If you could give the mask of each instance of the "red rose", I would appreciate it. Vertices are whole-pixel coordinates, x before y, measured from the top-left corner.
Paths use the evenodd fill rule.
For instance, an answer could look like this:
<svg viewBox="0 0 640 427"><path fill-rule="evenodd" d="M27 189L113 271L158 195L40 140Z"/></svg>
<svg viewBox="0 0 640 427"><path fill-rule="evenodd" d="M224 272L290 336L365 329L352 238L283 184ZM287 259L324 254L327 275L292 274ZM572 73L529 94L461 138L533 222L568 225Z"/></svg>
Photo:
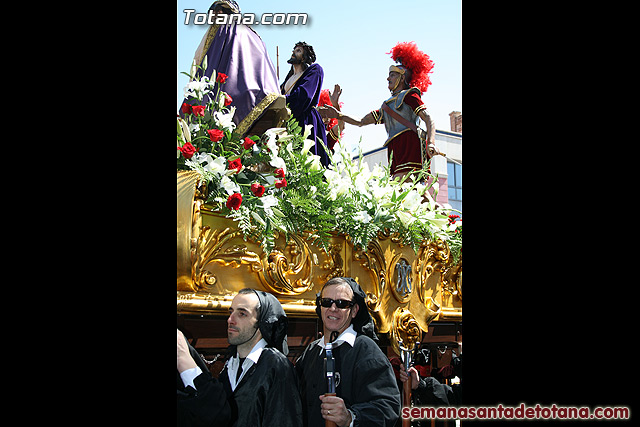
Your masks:
<svg viewBox="0 0 640 427"><path fill-rule="evenodd" d="M185 114L190 114L192 110L191 104L183 103L181 109L181 111Z"/></svg>
<svg viewBox="0 0 640 427"><path fill-rule="evenodd" d="M218 129L211 129L206 131L208 133L211 140L211 141L216 142L220 141L224 136L224 132Z"/></svg>
<svg viewBox="0 0 640 427"><path fill-rule="evenodd" d="M283 179L275 181L275 187L278 188L286 187L287 186L287 182L285 178L283 178Z"/></svg>
<svg viewBox="0 0 640 427"><path fill-rule="evenodd" d="M224 93L225 99L224 104L225 106L229 106L233 101L232 97L226 93Z"/></svg>
<svg viewBox="0 0 640 427"><path fill-rule="evenodd" d="M226 74L222 73L218 73L216 79L217 82L220 83L225 83L228 77Z"/></svg>
<svg viewBox="0 0 640 427"><path fill-rule="evenodd" d="M250 188L255 197L261 197L265 192L265 187L262 185L257 183L253 183Z"/></svg>
<svg viewBox="0 0 640 427"><path fill-rule="evenodd" d="M244 149L250 149L255 143L255 141L254 141L248 137L247 136L244 140L243 145Z"/></svg>
<svg viewBox="0 0 640 427"><path fill-rule="evenodd" d="M186 159L190 159L197 151L197 150L190 142L186 142L183 146L184 147L177 147L177 149L181 151L182 154Z"/></svg>
<svg viewBox="0 0 640 427"><path fill-rule="evenodd" d="M226 203L227 208L235 210L238 210L242 202L242 195L239 193L234 193L228 197L228 199Z"/></svg>
<svg viewBox="0 0 640 427"><path fill-rule="evenodd" d="M238 158L232 161L229 161L229 165L228 169L235 169L238 171L235 173L239 173L242 167L241 160L242 159Z"/></svg>
<svg viewBox="0 0 640 427"><path fill-rule="evenodd" d="M274 172L275 176L279 178L284 178L285 176L285 174L283 168L277 168Z"/></svg>
<svg viewBox="0 0 640 427"><path fill-rule="evenodd" d="M199 105L196 105L192 106L192 113L196 116L204 117L204 114L205 106Z"/></svg>

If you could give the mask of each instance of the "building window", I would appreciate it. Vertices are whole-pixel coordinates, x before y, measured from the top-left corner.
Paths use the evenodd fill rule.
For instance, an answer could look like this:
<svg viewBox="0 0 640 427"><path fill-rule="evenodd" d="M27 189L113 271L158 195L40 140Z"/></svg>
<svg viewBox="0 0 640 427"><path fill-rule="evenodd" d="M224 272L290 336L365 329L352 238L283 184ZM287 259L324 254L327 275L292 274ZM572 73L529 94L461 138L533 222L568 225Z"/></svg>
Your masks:
<svg viewBox="0 0 640 427"><path fill-rule="evenodd" d="M448 184L448 196L449 204L455 209L462 211L462 165L451 162L447 162Z"/></svg>

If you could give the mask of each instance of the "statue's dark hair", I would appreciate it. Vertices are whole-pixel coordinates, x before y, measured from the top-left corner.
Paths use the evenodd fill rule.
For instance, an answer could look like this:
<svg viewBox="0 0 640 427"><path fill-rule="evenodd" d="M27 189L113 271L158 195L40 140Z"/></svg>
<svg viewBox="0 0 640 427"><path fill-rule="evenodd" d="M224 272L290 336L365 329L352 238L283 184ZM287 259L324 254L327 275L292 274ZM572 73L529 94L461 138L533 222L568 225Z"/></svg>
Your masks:
<svg viewBox="0 0 640 427"><path fill-rule="evenodd" d="M303 48L303 56L302 65L305 70L312 64L316 61L316 55L314 50L312 46L307 44L306 42L301 41L295 44L294 49L299 46ZM281 92L284 93L284 89L286 82L294 73L294 69L293 64L283 82L280 86Z"/></svg>
<svg viewBox="0 0 640 427"><path fill-rule="evenodd" d="M303 56L303 62L308 66L312 64L316 61L316 55L314 51L313 47L305 42L299 41L294 47L294 49L299 46L303 48L304 51Z"/></svg>

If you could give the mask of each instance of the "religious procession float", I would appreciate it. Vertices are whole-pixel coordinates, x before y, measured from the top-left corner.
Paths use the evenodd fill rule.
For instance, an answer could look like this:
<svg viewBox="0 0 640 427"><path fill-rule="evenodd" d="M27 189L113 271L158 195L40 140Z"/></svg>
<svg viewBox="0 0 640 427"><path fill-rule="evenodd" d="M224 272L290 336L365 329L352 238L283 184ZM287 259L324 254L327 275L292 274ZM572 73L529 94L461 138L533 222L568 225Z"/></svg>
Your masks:
<svg viewBox="0 0 640 427"><path fill-rule="evenodd" d="M293 361L322 329L315 312L316 295L326 281L334 277L353 277L367 293L366 302L374 320L380 343L389 357L418 348L420 343L438 341L430 327L431 322L455 325L454 332L447 333L448 341L458 341L462 316L462 227L450 211L434 201L433 179L425 169L416 174L394 179L385 167L369 167L360 157L355 159L341 144L336 144L328 168L323 166L309 148L316 143L308 138L309 128L302 128L290 115L282 96L271 99L256 110L249 123L234 124L235 107L230 107L229 96L223 91L226 74L215 73L210 77L192 77L185 91L192 97L206 101L205 105L183 105L177 124L177 306L178 325L199 351L210 360L227 349L226 321L232 299L240 289L248 287L273 293L282 304L289 319L289 356Z"/></svg>

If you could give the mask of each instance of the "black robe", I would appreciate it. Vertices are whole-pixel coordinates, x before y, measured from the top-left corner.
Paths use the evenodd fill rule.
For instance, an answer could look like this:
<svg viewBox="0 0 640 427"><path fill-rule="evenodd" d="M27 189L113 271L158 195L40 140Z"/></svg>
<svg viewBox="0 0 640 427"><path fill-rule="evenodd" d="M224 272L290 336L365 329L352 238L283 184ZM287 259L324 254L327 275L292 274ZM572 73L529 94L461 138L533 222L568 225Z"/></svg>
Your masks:
<svg viewBox="0 0 640 427"><path fill-rule="evenodd" d="M333 350L336 366L336 372L340 372L340 381L336 388L336 395L343 399L347 408L354 412L356 419L354 426L393 426L399 417L401 405L400 394L390 362L373 340L365 335L358 334L352 348L346 341ZM315 341L308 346L295 365L302 395L304 426L313 427L325 427L325 421L322 417L319 396L327 392L327 385L324 368L324 350Z"/></svg>
<svg viewBox="0 0 640 427"><path fill-rule="evenodd" d="M279 351L270 347L264 347L257 364L251 366L233 392L231 388L226 365L219 377L227 394L232 413L231 426L244 427L300 427L302 423L302 411L297 379L292 363Z"/></svg>
<svg viewBox="0 0 640 427"><path fill-rule="evenodd" d="M194 379L194 385L196 389L190 386L185 387L178 372L177 373L177 426L182 427L219 427L226 426L231 417L231 413L222 384L211 375L208 368L195 349L187 342L191 356L203 372Z"/></svg>

